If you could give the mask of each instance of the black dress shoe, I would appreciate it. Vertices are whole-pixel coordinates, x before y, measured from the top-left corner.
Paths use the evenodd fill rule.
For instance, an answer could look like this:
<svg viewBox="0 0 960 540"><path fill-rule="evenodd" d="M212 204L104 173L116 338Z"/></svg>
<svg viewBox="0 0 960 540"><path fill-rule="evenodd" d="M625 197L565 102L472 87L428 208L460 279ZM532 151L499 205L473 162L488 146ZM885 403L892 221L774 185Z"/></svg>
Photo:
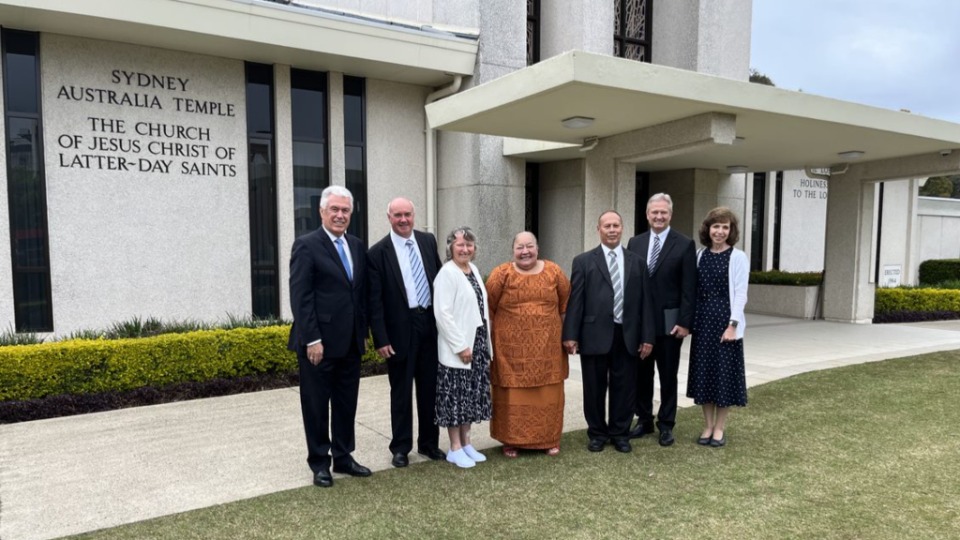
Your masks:
<svg viewBox="0 0 960 540"><path fill-rule="evenodd" d="M712 440L712 436L708 436L706 437L701 437L697 439L697 444L699 445L708 446L710 445Z"/></svg>
<svg viewBox="0 0 960 540"><path fill-rule="evenodd" d="M334 465L333 470L334 472L356 477L369 477L372 473L370 469L361 465L355 461L349 461L351 462L341 465Z"/></svg>
<svg viewBox="0 0 960 540"><path fill-rule="evenodd" d="M642 438L646 435L654 432L654 426L651 424L638 423L634 429L630 431L628 435L630 439Z"/></svg>
<svg viewBox="0 0 960 540"><path fill-rule="evenodd" d="M315 486L322 487L333 487L333 479L330 472L328 468L322 468L314 474L313 482Z"/></svg>
<svg viewBox="0 0 960 540"><path fill-rule="evenodd" d="M659 439L659 445L664 447L674 445L675 439L672 433L672 430L668 428L661 428Z"/></svg>
<svg viewBox="0 0 960 540"><path fill-rule="evenodd" d="M615 446L616 451L623 453L628 453L632 451L632 447L628 439L615 439L613 442L614 448Z"/></svg>
<svg viewBox="0 0 960 540"><path fill-rule="evenodd" d="M396 453L393 457L391 462L394 467L399 468L407 467L409 465L409 461L407 455L403 453Z"/></svg>
<svg viewBox="0 0 960 540"><path fill-rule="evenodd" d="M431 449L418 449L417 453L435 461L446 460L446 454L441 450L437 448L433 448Z"/></svg>
<svg viewBox="0 0 960 540"><path fill-rule="evenodd" d="M590 439L587 449L591 452L602 452L606 443L603 439Z"/></svg>
<svg viewBox="0 0 960 540"><path fill-rule="evenodd" d="M711 439L710 443L709 443L711 447L717 448L725 446L726 442L726 438L725 435L720 439Z"/></svg>

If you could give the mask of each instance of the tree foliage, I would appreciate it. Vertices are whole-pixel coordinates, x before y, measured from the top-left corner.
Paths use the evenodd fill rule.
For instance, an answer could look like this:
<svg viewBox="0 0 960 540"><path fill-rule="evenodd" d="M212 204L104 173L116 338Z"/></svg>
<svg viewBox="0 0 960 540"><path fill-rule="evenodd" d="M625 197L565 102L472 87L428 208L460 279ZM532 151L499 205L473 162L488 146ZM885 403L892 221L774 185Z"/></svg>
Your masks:
<svg viewBox="0 0 960 540"><path fill-rule="evenodd" d="M750 68L749 82L771 86L776 86L770 77L765 74L754 68Z"/></svg>
<svg viewBox="0 0 960 540"><path fill-rule="evenodd" d="M920 196L960 199L960 175L954 175L950 176L929 177L924 184L919 189Z"/></svg>

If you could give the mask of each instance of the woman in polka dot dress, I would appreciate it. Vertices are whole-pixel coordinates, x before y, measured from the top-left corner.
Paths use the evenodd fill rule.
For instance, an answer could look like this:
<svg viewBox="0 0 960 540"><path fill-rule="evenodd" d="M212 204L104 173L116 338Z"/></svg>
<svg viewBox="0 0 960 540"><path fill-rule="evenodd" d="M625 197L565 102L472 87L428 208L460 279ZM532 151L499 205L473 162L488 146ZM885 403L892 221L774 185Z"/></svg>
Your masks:
<svg viewBox="0 0 960 540"><path fill-rule="evenodd" d="M749 275L749 260L744 252L733 247L739 238L738 219L728 208L721 207L710 211L702 223L699 233L700 241L706 248L698 252L698 272L697 299L689 366L687 396L703 409L705 427L697 442L703 446L721 447L726 444L725 430L729 407L747 405L747 397L744 364L743 338L745 326L744 309L746 304Z"/></svg>

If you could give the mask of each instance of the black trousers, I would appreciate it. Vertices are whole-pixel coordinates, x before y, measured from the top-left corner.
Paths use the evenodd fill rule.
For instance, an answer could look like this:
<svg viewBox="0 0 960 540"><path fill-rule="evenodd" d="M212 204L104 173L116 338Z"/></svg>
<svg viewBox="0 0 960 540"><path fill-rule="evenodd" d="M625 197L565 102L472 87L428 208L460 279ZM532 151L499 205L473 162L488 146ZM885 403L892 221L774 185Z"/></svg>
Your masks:
<svg viewBox="0 0 960 540"><path fill-rule="evenodd" d="M439 444L439 429L434 423L438 358L436 322L431 310L419 313L411 311L412 332L410 338L410 348L402 355L397 355L388 359L388 377L390 382L392 439L389 446L391 453L408 454L413 448L413 395L415 382L418 426L417 450L424 451L437 449Z"/></svg>
<svg viewBox="0 0 960 540"><path fill-rule="evenodd" d="M331 453L335 466L352 462L351 454L355 448L355 420L358 398L360 371L360 353L354 343L346 356L341 358L324 357L316 367L307 360L305 349L298 352L300 379L300 399L308 452L308 463L313 473L330 466Z"/></svg>
<svg viewBox="0 0 960 540"><path fill-rule="evenodd" d="M661 404L657 416L658 420L657 424L660 429L667 428L672 430L675 424L677 404L678 381L677 381L681 349L683 340L667 335L657 336L651 356L641 361L638 366L636 382L636 393L637 397L636 412L639 424L653 425L654 364L659 375Z"/></svg>
<svg viewBox="0 0 960 540"><path fill-rule="evenodd" d="M635 388L636 370L639 359L637 351L628 351L625 346L621 325L615 325L612 349L605 355L582 355L581 367L582 371L584 400L584 413L588 426L588 437L592 440L627 439L632 419L635 399ZM606 400L609 388L609 417L606 413Z"/></svg>

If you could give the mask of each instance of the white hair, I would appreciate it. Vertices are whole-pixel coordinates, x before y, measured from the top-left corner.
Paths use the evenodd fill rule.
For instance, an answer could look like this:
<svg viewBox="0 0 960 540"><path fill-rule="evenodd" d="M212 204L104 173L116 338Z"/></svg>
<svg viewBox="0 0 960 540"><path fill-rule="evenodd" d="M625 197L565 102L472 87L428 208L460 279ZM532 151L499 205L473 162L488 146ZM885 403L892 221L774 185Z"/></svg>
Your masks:
<svg viewBox="0 0 960 540"><path fill-rule="evenodd" d="M390 215L392 203L399 200L403 200L409 202L414 212L416 211L415 206L412 200L410 200L404 197L397 197L388 202L387 209L387 215Z"/></svg>
<svg viewBox="0 0 960 540"><path fill-rule="evenodd" d="M352 194L346 187L334 185L330 185L321 192L320 207L322 209L326 209L330 196L338 196L347 198L350 203L350 208L352 209L354 205L354 199Z"/></svg>
<svg viewBox="0 0 960 540"><path fill-rule="evenodd" d="M671 198L669 194L663 193L658 193L651 196L648 201L646 209L649 211L650 205L655 202L662 201L666 202L669 210L672 214L673 208L673 203Z"/></svg>

